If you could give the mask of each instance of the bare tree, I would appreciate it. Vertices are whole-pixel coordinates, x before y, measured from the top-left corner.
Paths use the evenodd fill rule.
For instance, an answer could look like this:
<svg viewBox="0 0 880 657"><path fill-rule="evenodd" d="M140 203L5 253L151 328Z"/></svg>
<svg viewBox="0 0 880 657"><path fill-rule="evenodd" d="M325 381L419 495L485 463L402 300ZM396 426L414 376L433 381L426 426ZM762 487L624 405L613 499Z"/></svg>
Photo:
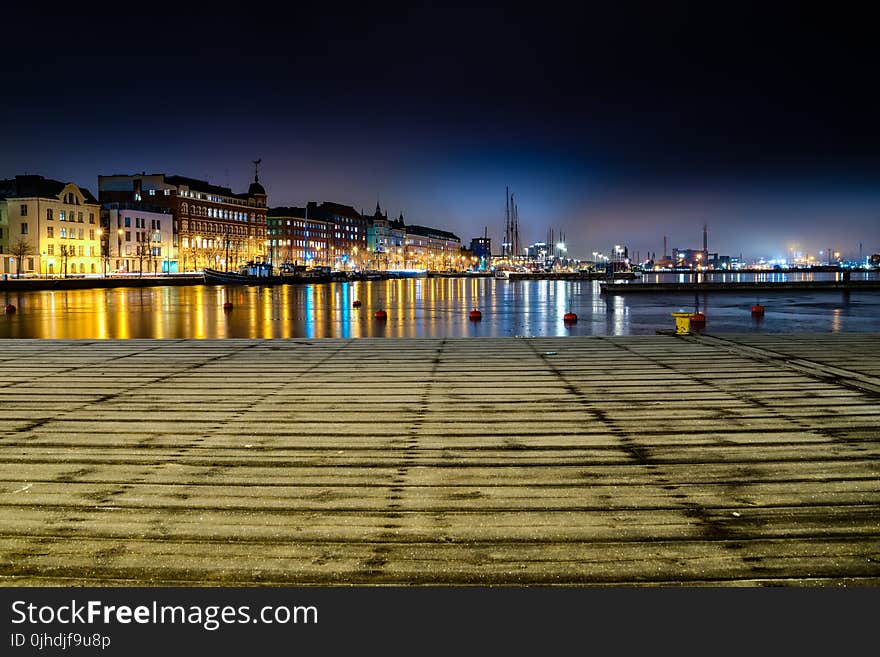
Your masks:
<svg viewBox="0 0 880 657"><path fill-rule="evenodd" d="M68 268L68 259L70 255L73 255L74 247L63 244L60 247L61 271L64 277L67 278Z"/></svg>
<svg viewBox="0 0 880 657"><path fill-rule="evenodd" d="M26 257L34 254L33 245L28 240L23 237L19 237L17 241L10 247L10 253L16 258L16 265L17 277L20 277L21 274L22 260Z"/></svg>

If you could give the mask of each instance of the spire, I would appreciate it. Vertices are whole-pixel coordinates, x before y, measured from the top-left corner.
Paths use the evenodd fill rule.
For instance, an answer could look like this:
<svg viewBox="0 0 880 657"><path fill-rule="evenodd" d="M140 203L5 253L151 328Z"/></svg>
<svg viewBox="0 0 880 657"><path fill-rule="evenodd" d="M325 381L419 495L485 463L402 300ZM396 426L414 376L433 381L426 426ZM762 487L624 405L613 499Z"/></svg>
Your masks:
<svg viewBox="0 0 880 657"><path fill-rule="evenodd" d="M261 163L261 158L260 158L252 162L255 166L255 175L254 182L257 183L259 182L259 176L258 178L259 171L259 167Z"/></svg>
<svg viewBox="0 0 880 657"><path fill-rule="evenodd" d="M378 199L377 202L375 213L376 216L381 216L381 210L379 202L378 203Z"/></svg>

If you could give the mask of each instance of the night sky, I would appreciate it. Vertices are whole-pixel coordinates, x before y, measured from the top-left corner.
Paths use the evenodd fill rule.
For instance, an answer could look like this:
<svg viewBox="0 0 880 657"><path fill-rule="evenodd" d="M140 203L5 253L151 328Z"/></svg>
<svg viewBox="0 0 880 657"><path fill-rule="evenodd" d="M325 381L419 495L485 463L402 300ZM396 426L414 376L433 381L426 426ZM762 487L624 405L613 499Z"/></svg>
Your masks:
<svg viewBox="0 0 880 657"><path fill-rule="evenodd" d="M97 175L145 171L192 176L244 191L254 172L250 161L262 157L262 178L273 205L302 205L309 200L334 200L371 212L377 201L394 216L402 212L408 222L452 230L466 243L487 228L496 242L502 236L505 184L516 194L524 240L543 240L549 227L566 232L570 254L584 257L622 242L642 254L661 251L664 234L672 247L700 247L702 224L710 225L710 250L732 255L785 257L792 249L816 254L829 246L851 256L880 252L880 109L876 87L880 48L869 15L781 3L614 3L579 9L534 2L528 6L440 7L416 2L336 11L301 2L289 14L274 14L258 3L240 4L233 14L193 13L166 5L137 14L84 12L69 15L5 14L4 49L0 178L26 172L77 182L96 192Z"/></svg>

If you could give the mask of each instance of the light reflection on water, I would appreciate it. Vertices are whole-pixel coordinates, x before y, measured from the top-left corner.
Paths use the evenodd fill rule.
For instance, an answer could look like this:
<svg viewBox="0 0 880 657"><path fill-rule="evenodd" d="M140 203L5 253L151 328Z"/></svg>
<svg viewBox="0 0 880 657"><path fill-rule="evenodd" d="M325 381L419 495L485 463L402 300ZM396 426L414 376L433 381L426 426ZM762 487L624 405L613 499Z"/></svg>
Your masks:
<svg viewBox="0 0 880 657"><path fill-rule="evenodd" d="M763 320L752 320L750 309L757 299L752 295L727 293L694 295L600 295L598 281L510 281L490 279L440 278L267 287L237 286L195 286L0 293L0 298L19 307L16 314L0 316L0 338L224 338L419 337L654 334L656 330L673 328L670 313L681 308L706 312L708 332L880 331L880 292L762 293L759 300L767 309ZM570 310L578 315L578 323L567 327L562 316ZM388 322L377 322L372 315L379 307L388 311ZM467 316L473 307L482 311L483 319L475 324ZM226 300L235 304L231 313L222 309ZM355 298L362 302L362 308L352 308Z"/></svg>

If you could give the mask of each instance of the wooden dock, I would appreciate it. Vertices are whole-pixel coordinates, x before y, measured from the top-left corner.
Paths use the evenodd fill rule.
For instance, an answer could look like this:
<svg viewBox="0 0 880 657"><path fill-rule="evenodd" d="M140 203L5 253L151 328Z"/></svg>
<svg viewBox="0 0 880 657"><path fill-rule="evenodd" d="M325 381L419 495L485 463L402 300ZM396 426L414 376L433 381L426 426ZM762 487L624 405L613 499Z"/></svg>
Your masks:
<svg viewBox="0 0 880 657"><path fill-rule="evenodd" d="M9 586L412 584L417 585L879 585L880 564L880 334L486 339L3 341L0 353L0 583Z"/></svg>

